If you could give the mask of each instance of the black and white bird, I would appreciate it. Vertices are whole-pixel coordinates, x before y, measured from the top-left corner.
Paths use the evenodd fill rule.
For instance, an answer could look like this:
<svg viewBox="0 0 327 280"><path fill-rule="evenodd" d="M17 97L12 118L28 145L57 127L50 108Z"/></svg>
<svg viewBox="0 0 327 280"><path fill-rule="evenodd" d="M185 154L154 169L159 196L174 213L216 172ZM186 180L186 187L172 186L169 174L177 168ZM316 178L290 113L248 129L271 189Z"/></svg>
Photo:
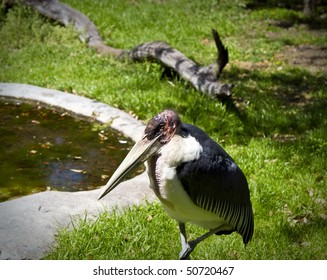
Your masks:
<svg viewBox="0 0 327 280"><path fill-rule="evenodd" d="M229 234L235 231L241 235L245 245L251 240L254 228L253 213L250 198L250 194L246 177L228 153L218 144L214 141L201 129L190 124L182 123L175 111L165 110L152 118L146 127L142 139L136 143L112 176L100 194L98 199L102 198L115 188L124 177L135 167L145 161L151 187L169 216L178 222L181 236L182 250L179 255L180 259L189 259L190 254L201 241L212 235ZM188 222L209 230L207 233L192 241L187 241L185 226Z"/></svg>

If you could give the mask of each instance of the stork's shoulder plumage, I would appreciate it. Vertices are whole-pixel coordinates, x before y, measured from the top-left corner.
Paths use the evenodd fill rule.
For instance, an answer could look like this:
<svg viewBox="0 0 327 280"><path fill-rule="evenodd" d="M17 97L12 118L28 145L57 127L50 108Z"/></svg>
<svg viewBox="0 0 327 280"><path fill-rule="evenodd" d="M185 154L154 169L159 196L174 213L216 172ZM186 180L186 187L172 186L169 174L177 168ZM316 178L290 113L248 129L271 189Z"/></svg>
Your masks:
<svg viewBox="0 0 327 280"><path fill-rule="evenodd" d="M199 128L189 124L182 124L181 135L185 138L192 139L196 139L202 148L197 159L183 162L176 168L178 177L186 191L195 204L211 212L215 213L224 219L237 231L243 236L244 243L247 243L251 238L253 234L253 216L249 190L246 178L241 170L230 156L219 144L214 141L203 131Z"/></svg>

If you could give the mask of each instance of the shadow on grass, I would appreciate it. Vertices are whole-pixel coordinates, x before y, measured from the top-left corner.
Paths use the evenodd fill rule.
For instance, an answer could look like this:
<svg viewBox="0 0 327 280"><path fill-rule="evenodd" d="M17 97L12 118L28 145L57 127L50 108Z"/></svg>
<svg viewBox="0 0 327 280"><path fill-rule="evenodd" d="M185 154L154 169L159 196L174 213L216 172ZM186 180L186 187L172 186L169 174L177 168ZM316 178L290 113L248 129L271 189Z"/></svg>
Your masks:
<svg viewBox="0 0 327 280"><path fill-rule="evenodd" d="M287 17L285 17L281 20L272 21L272 25L274 25L286 29L298 24L303 24L307 25L311 29L323 29L327 27L327 20L325 16L327 9L327 3L324 1L317 1L312 14L311 15L307 15L299 13L289 13ZM252 10L269 9L273 9L282 8L299 12L304 12L304 1L292 0L288 1L268 0L252 0L247 2L246 9Z"/></svg>
<svg viewBox="0 0 327 280"><path fill-rule="evenodd" d="M248 108L244 109L239 109L240 106L236 106L237 99L225 100L226 109L238 116L245 126L248 136L253 137L259 135L271 136L275 134L300 134L315 129L319 129L326 125L327 103L327 87L326 76L322 74L313 74L301 69L291 68L286 70L270 72L259 70L249 70L236 67L233 67L224 73L224 78L232 82L237 81L235 85L235 95L240 96L241 102Z"/></svg>

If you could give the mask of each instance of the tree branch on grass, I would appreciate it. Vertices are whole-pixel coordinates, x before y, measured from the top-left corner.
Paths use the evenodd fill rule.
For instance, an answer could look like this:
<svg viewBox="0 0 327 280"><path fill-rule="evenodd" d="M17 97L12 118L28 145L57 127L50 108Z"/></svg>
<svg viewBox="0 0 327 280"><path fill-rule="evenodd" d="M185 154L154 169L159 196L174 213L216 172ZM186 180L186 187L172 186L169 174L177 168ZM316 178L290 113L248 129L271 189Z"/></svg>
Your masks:
<svg viewBox="0 0 327 280"><path fill-rule="evenodd" d="M16 0L16 2L22 3L35 9L41 14L66 26L72 24L78 32L80 40L101 54L108 54L120 59L128 59L133 62L145 60L155 60L166 67L171 68L176 72L184 79L188 81L193 85L195 89L214 98L226 98L231 96L232 84L224 84L218 81L220 75L228 61L228 51L223 44L216 30L212 30L213 37L216 44L218 55L216 62L208 66L201 66L194 62L179 51L175 49L165 42L161 41L151 42L142 44L130 50L117 49L106 45L100 35L94 23L85 15L67 5L57 0ZM15 0L7 0L5 3L13 2Z"/></svg>

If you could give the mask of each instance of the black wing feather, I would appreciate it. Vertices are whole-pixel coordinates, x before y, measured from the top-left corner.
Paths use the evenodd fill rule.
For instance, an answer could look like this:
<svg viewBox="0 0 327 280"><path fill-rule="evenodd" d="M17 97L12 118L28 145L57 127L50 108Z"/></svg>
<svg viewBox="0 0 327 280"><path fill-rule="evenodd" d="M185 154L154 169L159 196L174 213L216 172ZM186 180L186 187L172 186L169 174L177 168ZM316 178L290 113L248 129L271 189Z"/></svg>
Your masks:
<svg viewBox="0 0 327 280"><path fill-rule="evenodd" d="M198 160L184 163L177 167L177 174L189 196L195 204L211 212L215 213L224 219L238 232L242 235L245 245L252 239L254 225L252 207L250 199L250 194L246 178L241 170L234 161L222 147L211 139L204 131L194 126L187 124L183 124L181 133L185 138L188 135L195 137L203 147L203 151Z"/></svg>

